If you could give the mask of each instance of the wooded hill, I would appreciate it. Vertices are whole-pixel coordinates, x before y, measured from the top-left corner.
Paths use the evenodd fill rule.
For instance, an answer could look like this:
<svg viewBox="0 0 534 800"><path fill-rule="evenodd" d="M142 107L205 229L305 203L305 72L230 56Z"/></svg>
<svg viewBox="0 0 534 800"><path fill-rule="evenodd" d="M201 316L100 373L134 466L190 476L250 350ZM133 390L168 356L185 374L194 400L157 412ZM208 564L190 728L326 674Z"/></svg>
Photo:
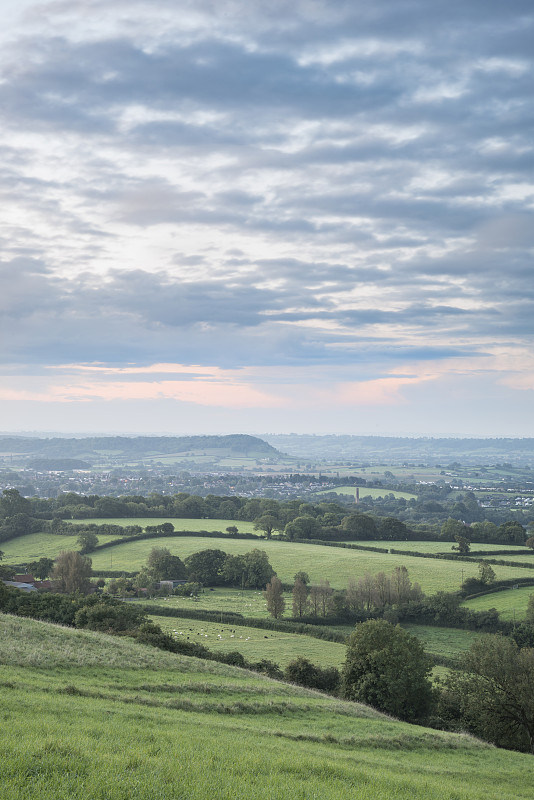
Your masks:
<svg viewBox="0 0 534 800"><path fill-rule="evenodd" d="M241 434L235 434L224 436L196 436L176 437L168 436L154 437L148 436L138 437L113 436L78 438L45 438L0 436L0 453L4 455L14 455L23 456L28 460L45 458L52 459L62 458L85 459L89 461L101 461L103 455L112 457L119 462L182 453L192 452L196 453L203 452L215 453L220 457L225 455L230 457L241 456L256 458L275 457L280 455L276 449L257 437Z"/></svg>

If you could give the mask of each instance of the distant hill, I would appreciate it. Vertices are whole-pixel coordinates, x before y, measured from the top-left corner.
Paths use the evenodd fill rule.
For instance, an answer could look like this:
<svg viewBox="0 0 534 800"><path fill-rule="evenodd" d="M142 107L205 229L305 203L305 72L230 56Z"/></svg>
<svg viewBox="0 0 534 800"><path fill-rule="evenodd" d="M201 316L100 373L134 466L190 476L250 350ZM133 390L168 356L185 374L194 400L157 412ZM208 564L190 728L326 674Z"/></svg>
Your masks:
<svg viewBox="0 0 534 800"><path fill-rule="evenodd" d="M264 458L280 456L275 448L257 437L239 434L224 436L150 437L151 436L135 437L114 436L77 438L45 438L0 436L0 454L23 456L29 459L86 459L90 462L101 461L103 455L121 461L135 460L177 454L212 454L218 457L235 457Z"/></svg>
<svg viewBox="0 0 534 800"><path fill-rule="evenodd" d="M337 461L343 460L359 463L365 460L374 461L380 460L386 463L423 462L433 464L440 462L444 464L457 460L463 463L490 463L498 461L508 461L514 463L525 463L534 462L534 438L455 438L366 436L346 435L270 434L263 436L265 440L282 452L300 459Z"/></svg>

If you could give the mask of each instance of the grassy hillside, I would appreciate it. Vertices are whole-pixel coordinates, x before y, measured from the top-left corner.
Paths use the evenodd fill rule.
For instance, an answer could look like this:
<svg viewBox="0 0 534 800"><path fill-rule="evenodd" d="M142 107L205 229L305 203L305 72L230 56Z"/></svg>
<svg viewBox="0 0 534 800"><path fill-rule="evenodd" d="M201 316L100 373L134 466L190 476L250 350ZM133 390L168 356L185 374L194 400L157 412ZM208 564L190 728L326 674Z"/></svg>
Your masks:
<svg viewBox="0 0 534 800"><path fill-rule="evenodd" d="M397 722L361 705L344 702L225 666L158 652L132 642L0 615L0 681L2 685L3 748L0 770L3 800L22 800L31 796L49 800L155 800L299 799L418 800L526 800L534 795L532 756L497 750L466 736L454 735Z"/></svg>

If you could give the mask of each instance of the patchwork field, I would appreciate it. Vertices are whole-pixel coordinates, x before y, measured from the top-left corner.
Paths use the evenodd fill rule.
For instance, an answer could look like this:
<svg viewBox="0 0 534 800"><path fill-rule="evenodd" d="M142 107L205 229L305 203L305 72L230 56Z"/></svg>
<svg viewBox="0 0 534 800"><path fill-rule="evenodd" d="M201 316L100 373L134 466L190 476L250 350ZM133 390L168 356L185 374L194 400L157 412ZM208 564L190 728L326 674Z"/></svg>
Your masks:
<svg viewBox="0 0 534 800"><path fill-rule="evenodd" d="M63 550L79 550L76 536L62 536L46 533L35 533L2 542L1 547L4 553L4 563L23 563L37 560L42 557L54 558ZM99 536L99 544L117 539L116 536Z"/></svg>
<svg viewBox="0 0 534 800"><path fill-rule="evenodd" d="M30 620L0 615L0 679L2 686L2 755L0 773L3 800L88 800L261 800L447 800L530 800L534 794L532 756L498 750L470 738L397 722L361 705L341 701L223 665L162 653L126 640L56 627Z"/></svg>
<svg viewBox="0 0 534 800"><path fill-rule="evenodd" d="M476 573L476 565L463 562L446 561L313 545L267 540L259 542L222 538L186 537L180 538L160 537L156 540L146 540L119 544L110 549L92 553L93 569L100 570L109 569L111 556L113 561L113 568L128 571L137 571L143 566L153 546L165 547L183 559L194 552L210 548L219 549L234 555L246 552L256 547L266 551L273 567L282 581L291 583L296 572L302 569L308 573L313 583L327 578L334 588L345 588L349 579L361 576L367 571L375 574L381 571L390 572L397 566L406 566L412 580L420 583L424 592L432 594L439 590L453 591L459 588L463 578ZM494 566L497 580L524 576L534 578L532 570L510 567Z"/></svg>
<svg viewBox="0 0 534 800"><path fill-rule="evenodd" d="M239 533L251 533L259 536L260 532L254 530L254 522L226 519L208 519L167 517L163 518L146 517L142 518L130 517L132 518L100 518L81 520L67 520L71 524L94 524L98 525L107 524L119 525L123 527L137 525L144 528L165 523L171 523L176 531L188 531L197 532L204 531L225 533L228 526L236 526Z"/></svg>
<svg viewBox="0 0 534 800"><path fill-rule="evenodd" d="M441 656L452 659L456 659L469 649L471 645L481 634L472 631L461 629L437 627L427 625L407 624L402 624L403 628L421 640L427 653L432 656ZM349 625L341 625L339 626L330 626L332 630L338 631L348 636L354 629Z"/></svg>
<svg viewBox="0 0 534 800"><path fill-rule="evenodd" d="M162 629L178 638L184 638L190 641L204 645L211 650L227 652L238 650L248 661L258 661L262 659L268 659L277 663L283 668L291 661L300 656L324 667L333 666L340 668L345 659L346 649L344 644L320 640L306 635L293 634L242 626L223 625L218 623L158 616L150 614L150 618L159 624Z"/></svg>
<svg viewBox="0 0 534 800"><path fill-rule="evenodd" d="M415 541L393 540L395 541L383 541L355 542L355 544L382 547L386 549L392 549L407 550L435 554L440 553L451 554L455 551L452 550L453 542ZM495 551L495 555L487 558L496 558L499 550L507 550L516 549L518 554L525 554L526 548L519 546L516 547L512 546L504 548L503 545L482 544L473 543L471 547L474 550ZM508 555L502 557L508 559ZM512 560L516 557L512 556Z"/></svg>
<svg viewBox="0 0 534 800"><path fill-rule="evenodd" d="M521 587L497 592L468 600L463 605L474 611L481 611L496 608L499 612L502 619L520 621L524 620L529 598L534 592L534 587Z"/></svg>
<svg viewBox="0 0 534 800"><path fill-rule="evenodd" d="M359 488L359 495L361 499L366 496L370 496L374 499L378 497L384 497L387 495L392 495L397 499L403 498L407 500L414 499L418 496L416 494L399 491L391 490L387 488L375 488L364 486L357 487L351 486L340 486L327 490L336 494L345 495L356 496L356 488ZM320 492L316 495L324 494L324 492Z"/></svg>
<svg viewBox="0 0 534 800"><path fill-rule="evenodd" d="M245 590L221 587L211 589L205 589L196 597L175 597L153 598L149 600L150 605L159 605L166 608L198 609L212 611L235 612L247 617L262 618L270 618L262 590ZM287 591L284 595L286 602L286 609L290 612L292 605L292 595Z"/></svg>

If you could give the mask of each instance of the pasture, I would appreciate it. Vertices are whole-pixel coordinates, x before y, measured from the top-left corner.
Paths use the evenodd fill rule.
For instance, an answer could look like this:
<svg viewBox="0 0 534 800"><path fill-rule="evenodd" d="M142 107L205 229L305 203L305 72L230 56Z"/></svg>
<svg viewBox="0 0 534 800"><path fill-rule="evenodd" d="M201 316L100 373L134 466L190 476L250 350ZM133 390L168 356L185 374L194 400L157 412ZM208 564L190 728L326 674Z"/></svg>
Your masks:
<svg viewBox="0 0 534 800"><path fill-rule="evenodd" d="M442 656L452 659L456 659L470 648L472 644L481 634L469 630L403 623L401 627L417 637L422 641L425 651L432 656ZM338 631L348 636L354 628L349 625L340 625L338 626L330 626L332 630Z"/></svg>
<svg viewBox="0 0 534 800"><path fill-rule="evenodd" d="M450 554L455 553L452 549L454 542L440 541L409 541L399 540L391 541L387 540L368 541L354 542L354 544L382 547L388 549L408 550L417 552L437 554L439 553ZM504 548L503 545L471 543L472 550L495 550L495 556L487 556L491 558L497 557L497 551L504 549L516 549L519 555L526 552L524 547L518 546L514 548L514 546ZM508 560L509 556L502 556ZM352 542L347 542L347 544L352 544Z"/></svg>
<svg viewBox="0 0 534 800"><path fill-rule="evenodd" d="M524 621L529 598L534 592L534 586L528 587L520 587L517 589L509 589L481 596L466 601L462 604L473 611L483 611L493 608L497 609L502 619L507 620L516 620L519 622Z"/></svg>
<svg viewBox="0 0 534 800"><path fill-rule="evenodd" d="M323 667L333 666L340 668L345 659L346 649L344 644L317 639L309 636L242 626L237 626L194 620L157 616L150 614L150 618L156 622L165 632L170 633L177 639L182 638L205 646L214 651L228 652L238 650L248 661L258 661L262 659L269 659L279 664L283 668L291 661L301 656Z"/></svg>
<svg viewBox="0 0 534 800"><path fill-rule="evenodd" d="M207 532L220 532L225 535L226 528L232 526L238 527L238 533L251 533L259 536L260 532L254 530L254 522L226 519L208 519L168 517L162 518L138 518L133 517L129 518L101 518L78 520L68 520L68 524L94 524L98 525L111 524L123 527L134 525L140 526L144 529L148 526L154 526L166 523L171 523L176 531Z"/></svg>
<svg viewBox="0 0 534 800"><path fill-rule="evenodd" d="M46 800L164 800L313 800L392 800L530 800L534 793L532 756L495 749L468 736L451 734L395 721L363 705L345 702L231 667L165 653L126 640L52 626L40 622L0 615L0 662L2 666L2 754L0 776L3 800L27 800L30 796ZM116 666L108 662L108 654L114 653Z"/></svg>
<svg viewBox="0 0 534 800"><path fill-rule="evenodd" d="M150 605L160 605L167 608L197 609L211 611L238 613L246 617L261 618L270 618L262 590L239 589L222 587L217 587L212 589L205 589L196 597L179 597L153 598L149 600ZM283 594L286 601L286 614L290 614L292 605L292 594L287 592Z"/></svg>
<svg viewBox="0 0 534 800"><path fill-rule="evenodd" d="M4 564L18 563L22 564L37 560L42 557L55 558L63 550L80 550L77 541L77 536L71 535L63 536L41 532L15 538L2 543L1 548L4 553ZM100 544L118 539L116 536L105 535L98 538Z"/></svg>
<svg viewBox="0 0 534 800"><path fill-rule="evenodd" d="M296 572L302 570L308 573L313 584L328 579L334 588L346 588L349 579L363 576L368 570L372 575L382 571L390 573L397 566L407 566L412 581L418 581L426 594L433 594L437 591L456 591L465 577L477 574L477 565L463 562L430 559L306 544L268 540L258 542L220 537L216 538L188 537L179 538L159 537L154 540L135 541L117 545L107 550L91 553L94 570L109 570L111 557L114 569L136 572L144 565L152 547L167 547L171 552L183 559L192 553L207 549L220 549L232 555L242 554L254 548L258 548L267 552L271 564L283 582L292 583ZM495 566L496 578L534 577L532 570L511 567Z"/></svg>
<svg viewBox="0 0 534 800"><path fill-rule="evenodd" d="M330 492L334 492L341 495L356 496L356 488L359 488L359 495L360 499L366 496L370 496L374 499L380 497L384 497L387 495L393 495L397 499L403 498L407 500L416 499L417 495L407 492L391 490L387 487L383 488L376 488L364 486L357 487L351 486L339 486L325 491ZM326 492L317 492L316 495L324 494Z"/></svg>

